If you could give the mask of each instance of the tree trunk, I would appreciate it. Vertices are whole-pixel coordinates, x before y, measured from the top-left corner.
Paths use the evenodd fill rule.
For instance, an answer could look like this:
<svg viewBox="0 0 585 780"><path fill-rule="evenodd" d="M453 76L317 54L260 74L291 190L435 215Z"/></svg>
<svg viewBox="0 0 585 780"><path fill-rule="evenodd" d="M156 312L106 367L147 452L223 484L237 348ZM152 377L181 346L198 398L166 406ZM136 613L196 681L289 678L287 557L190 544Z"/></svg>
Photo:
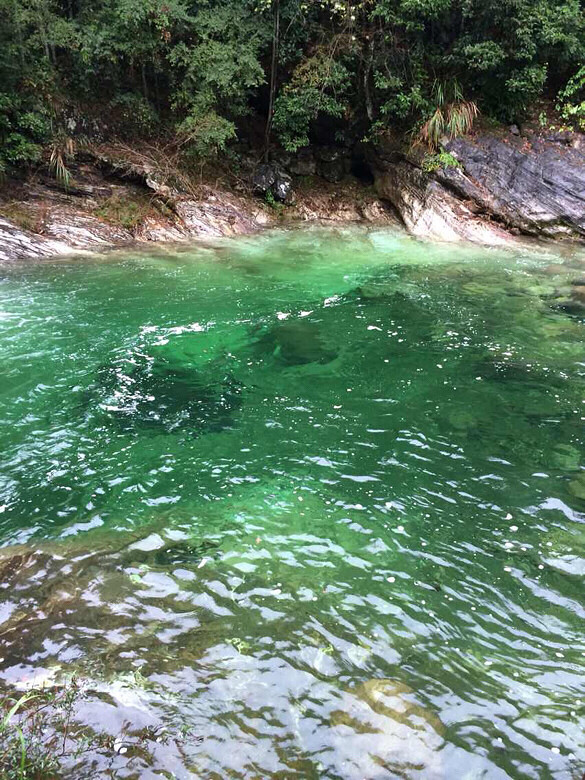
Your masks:
<svg viewBox="0 0 585 780"><path fill-rule="evenodd" d="M146 73L146 69L144 64L142 64L141 69L142 80L143 94L145 99L148 100L149 98L147 82Z"/></svg>
<svg viewBox="0 0 585 780"><path fill-rule="evenodd" d="M372 98L370 88L370 79L372 68L374 53L374 37L372 33L368 38L366 60L364 71L363 79L364 87L364 96L367 115L370 122L374 120L374 111Z"/></svg>
<svg viewBox="0 0 585 780"><path fill-rule="evenodd" d="M264 159L268 161L270 149L270 141L276 92L280 34L280 0L273 0L273 39L271 69L270 84L269 105L265 131L264 152Z"/></svg>

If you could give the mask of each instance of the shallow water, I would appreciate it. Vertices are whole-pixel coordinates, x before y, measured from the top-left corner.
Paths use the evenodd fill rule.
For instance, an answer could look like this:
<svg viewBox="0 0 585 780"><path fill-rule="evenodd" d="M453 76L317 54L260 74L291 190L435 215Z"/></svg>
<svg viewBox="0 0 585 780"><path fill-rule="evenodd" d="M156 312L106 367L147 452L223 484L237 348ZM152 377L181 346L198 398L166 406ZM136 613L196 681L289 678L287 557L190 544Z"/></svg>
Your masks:
<svg viewBox="0 0 585 780"><path fill-rule="evenodd" d="M164 723L172 735L185 731L186 738L151 744L147 753L121 755L104 767L97 756L84 757L68 777L118 771L115 777L304 778L580 778L585 764L585 459L584 454L585 381L584 318L576 307L559 305L585 267L577 254L568 253L563 270L546 268L560 260L541 250L499 251L425 244L391 231L283 231L204 247L5 266L0 284L1 418L0 520L2 604L0 680L7 686L81 675L93 692L77 711L80 722L115 732Z"/></svg>

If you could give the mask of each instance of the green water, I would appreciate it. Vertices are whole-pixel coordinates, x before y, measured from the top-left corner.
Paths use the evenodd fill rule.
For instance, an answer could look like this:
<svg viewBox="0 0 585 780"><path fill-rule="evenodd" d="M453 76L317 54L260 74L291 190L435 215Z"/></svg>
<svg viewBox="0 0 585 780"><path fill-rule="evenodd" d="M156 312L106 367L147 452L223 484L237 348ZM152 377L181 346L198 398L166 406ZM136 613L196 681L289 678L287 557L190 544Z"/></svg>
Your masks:
<svg viewBox="0 0 585 780"><path fill-rule="evenodd" d="M585 317L563 302L585 266L578 251L566 253L563 270L546 268L560 260L541 250L498 251L418 243L395 231L278 232L197 248L6 265L0 283L1 414L0 531L5 557L1 564L0 679L6 687L79 675L89 682L89 694L76 713L80 723L119 732L164 723L174 737L137 755L119 755L107 768L119 777L292 778L580 778L585 764L585 451ZM68 777L100 776L107 771L97 756L81 758Z"/></svg>

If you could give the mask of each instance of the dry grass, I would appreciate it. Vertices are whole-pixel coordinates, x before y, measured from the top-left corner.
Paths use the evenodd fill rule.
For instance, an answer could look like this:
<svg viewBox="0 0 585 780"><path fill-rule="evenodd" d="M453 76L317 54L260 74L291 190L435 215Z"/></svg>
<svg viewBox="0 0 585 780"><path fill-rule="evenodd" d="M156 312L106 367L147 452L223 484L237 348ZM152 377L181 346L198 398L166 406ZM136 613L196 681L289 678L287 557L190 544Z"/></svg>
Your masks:
<svg viewBox="0 0 585 780"><path fill-rule="evenodd" d="M198 199L209 194L210 190L236 190L241 193L249 193L251 188L247 178L238 175L238 166L228 159L203 162L197 160L187 153L175 139L171 142L156 144L143 142L138 146L130 146L122 141L118 141L96 147L92 150L95 157L107 160L120 178L132 178L137 176L144 180L150 176L159 188L158 195L164 198L166 193L171 201L176 195Z"/></svg>
<svg viewBox="0 0 585 780"><path fill-rule="evenodd" d="M186 166L184 157L175 146L168 145L155 145L143 143L138 147L132 147L119 141L108 145L99 147L94 150L98 157L106 158L121 178L137 176L144 178L152 178L161 191L159 194L163 195L165 187L169 192L169 196L174 191L197 198L201 193L201 175L198 182L197 172L191 166Z"/></svg>
<svg viewBox="0 0 585 780"><path fill-rule="evenodd" d="M11 200L0 202L0 216L9 220L22 229L31 232L41 234L43 231L47 209L46 206L37 207L33 207L26 203L16 200Z"/></svg>

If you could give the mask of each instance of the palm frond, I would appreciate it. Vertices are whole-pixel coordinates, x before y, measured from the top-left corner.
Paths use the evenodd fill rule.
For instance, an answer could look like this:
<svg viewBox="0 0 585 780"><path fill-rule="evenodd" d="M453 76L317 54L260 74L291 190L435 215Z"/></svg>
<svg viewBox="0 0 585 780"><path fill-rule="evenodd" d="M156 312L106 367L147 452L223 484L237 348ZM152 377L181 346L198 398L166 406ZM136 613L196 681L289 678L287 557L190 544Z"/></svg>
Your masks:
<svg viewBox="0 0 585 780"><path fill-rule="evenodd" d="M52 148L49 163L49 170L59 184L66 188L71 184L71 174L65 163L64 156L61 150L55 147Z"/></svg>
<svg viewBox="0 0 585 780"><path fill-rule="evenodd" d="M451 139L468 133L472 130L474 122L479 113L477 103L465 99L461 88L456 79L448 82L436 81L432 88L433 100L436 107L433 113L422 125L415 135L415 144L423 144L432 152L437 151L443 138Z"/></svg>
<svg viewBox="0 0 585 780"><path fill-rule="evenodd" d="M72 176L67 164L67 162L74 159L78 146L84 143L83 139L75 139L63 133L59 133L53 139L50 149L49 163L48 167L51 174L60 185L67 189L70 185L72 181Z"/></svg>

